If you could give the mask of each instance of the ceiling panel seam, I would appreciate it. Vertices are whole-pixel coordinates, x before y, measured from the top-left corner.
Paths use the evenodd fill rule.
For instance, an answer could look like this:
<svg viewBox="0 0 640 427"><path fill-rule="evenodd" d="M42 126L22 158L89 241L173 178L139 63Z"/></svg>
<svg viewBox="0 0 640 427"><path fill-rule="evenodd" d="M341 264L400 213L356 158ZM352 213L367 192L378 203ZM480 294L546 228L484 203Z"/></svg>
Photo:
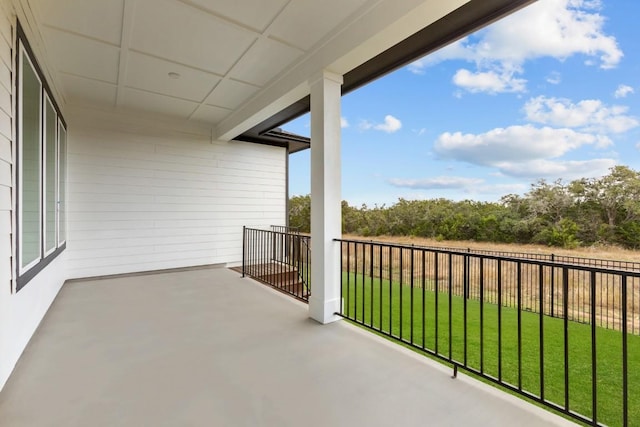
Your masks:
<svg viewBox="0 0 640 427"><path fill-rule="evenodd" d="M177 0L181 3L191 8L195 9L208 15L218 20L231 25L235 27L239 30L250 33L257 37L261 31L253 28L249 26L214 12L206 8L192 2L188 0Z"/></svg>
<svg viewBox="0 0 640 427"><path fill-rule="evenodd" d="M129 48L131 37L134 16L135 0L124 0L123 14L121 28L120 50L117 87L116 96L116 107L123 105L125 94L124 96L125 80L127 71Z"/></svg>

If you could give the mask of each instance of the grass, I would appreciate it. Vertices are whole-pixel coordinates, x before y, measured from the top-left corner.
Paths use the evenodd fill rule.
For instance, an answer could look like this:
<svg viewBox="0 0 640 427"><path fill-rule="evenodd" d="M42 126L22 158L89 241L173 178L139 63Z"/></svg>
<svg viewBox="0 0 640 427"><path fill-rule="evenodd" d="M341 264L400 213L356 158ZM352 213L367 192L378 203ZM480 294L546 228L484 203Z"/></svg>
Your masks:
<svg viewBox="0 0 640 427"><path fill-rule="evenodd" d="M496 378L501 374L501 380L537 396L541 395L541 371L544 376L544 399L563 407L565 400L564 320L542 315L542 328L539 314L523 311L520 315L520 347L518 343L518 310L469 299L444 293L403 286L383 280L343 273L344 314L384 332L392 334L416 345L434 351L447 358ZM622 332L597 327L596 331L597 405L597 421L614 427L623 425ZM592 391L591 325L568 322L568 346L569 410L593 418ZM640 425L640 336L628 335L628 425ZM499 317L502 323L500 338L498 325ZM544 362L541 367L541 344ZM501 340L501 359L499 355L499 340ZM467 338L465 352L465 325Z"/></svg>

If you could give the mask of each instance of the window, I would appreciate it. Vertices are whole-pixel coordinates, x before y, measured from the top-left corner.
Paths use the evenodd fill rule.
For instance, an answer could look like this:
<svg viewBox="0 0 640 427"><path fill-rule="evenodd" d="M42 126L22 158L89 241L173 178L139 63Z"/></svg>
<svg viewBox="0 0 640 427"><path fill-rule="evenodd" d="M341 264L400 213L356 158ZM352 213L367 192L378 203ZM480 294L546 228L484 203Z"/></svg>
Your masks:
<svg viewBox="0 0 640 427"><path fill-rule="evenodd" d="M58 244L61 245L66 242L66 202L66 163L67 141L67 132L63 125L62 121L59 121L58 126L59 131L58 132L59 137L58 142L58 200L57 204L58 214Z"/></svg>
<svg viewBox="0 0 640 427"><path fill-rule="evenodd" d="M20 240L20 266L23 271L39 261L41 232L40 221L41 214L40 197L41 174L40 131L40 118L42 85L24 50L20 56L21 82L18 98L20 106L20 152L19 173L20 177L19 206L19 222L21 227Z"/></svg>
<svg viewBox="0 0 640 427"><path fill-rule="evenodd" d="M21 288L58 255L65 247L66 150L67 142L67 134L64 122L45 80L31 52L20 26L18 24L17 75L17 143L18 147L17 192L18 253L17 272L17 291Z"/></svg>
<svg viewBox="0 0 640 427"><path fill-rule="evenodd" d="M44 124L44 178L44 200L43 204L44 208L44 241L45 255L50 254L57 246L56 230L57 204L57 196L56 192L57 182L57 133L58 123L57 116L49 98L45 96L46 101L45 105Z"/></svg>

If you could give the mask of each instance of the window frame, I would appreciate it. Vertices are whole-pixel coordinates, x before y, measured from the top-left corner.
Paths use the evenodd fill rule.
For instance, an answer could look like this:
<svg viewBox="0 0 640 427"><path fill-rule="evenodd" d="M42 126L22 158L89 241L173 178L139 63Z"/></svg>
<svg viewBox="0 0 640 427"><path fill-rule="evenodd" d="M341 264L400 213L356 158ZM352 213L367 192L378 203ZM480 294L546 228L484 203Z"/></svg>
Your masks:
<svg viewBox="0 0 640 427"><path fill-rule="evenodd" d="M39 206L39 219L38 240L40 243L40 253L38 257L23 267L22 262L23 234L21 230L23 222L23 193L21 189L23 185L23 173L24 168L23 161L23 145L21 140L23 132L22 108L23 104L23 82L21 78L21 73L24 66L23 58L27 59L38 80L40 87L40 116L42 115L42 81L31 59L24 48L19 42L17 67L19 71L17 73L17 94L16 99L17 107L16 109L18 118L17 122L18 126L17 132L18 138L17 150L18 162L17 177L17 187L18 207L17 211L18 217L18 232L17 257L18 277L38 264L42 259L42 242L43 238L42 221L42 173L43 169L42 158L42 144L40 143L38 148L39 170L38 180ZM42 141L42 117L40 117L39 123L39 140Z"/></svg>
<svg viewBox="0 0 640 427"><path fill-rule="evenodd" d="M65 148L68 147L68 137L67 126L59 107L27 39L23 29L18 20L15 54L15 77L14 90L16 95L14 99L16 130L15 142L16 146L15 198L16 208L16 245L15 252L16 258L15 267L16 271L15 292L19 291L41 271L66 249L66 238L61 241L60 236L61 223L60 219L60 184L64 179L65 193L65 206L67 189L66 176L60 177L60 160L63 156L66 162L66 153L60 153L59 128L63 128L67 137ZM33 261L23 267L21 262L23 242L23 213L22 209L23 201L22 187L23 171L23 145L22 141L23 129L22 115L23 101L22 72L24 66L23 59L25 57L40 83L39 142L39 191L38 198L40 207L39 216L39 256ZM55 117L50 118L55 122L54 154L55 162L54 187L55 201L54 216L55 232L53 248L47 251L46 244L46 174L46 138L45 134L46 106L48 101L54 109ZM66 214L64 228L66 229Z"/></svg>
<svg viewBox="0 0 640 427"><path fill-rule="evenodd" d="M42 177L41 182L41 193L42 219L41 236L42 252L45 258L55 251L59 245L58 238L59 227L58 220L59 188L58 174L59 164L58 116L51 100L47 93L43 93L43 100L41 132L41 140L42 164L41 173ZM47 201L48 203L48 168L49 164L48 153L48 148L50 143L54 145L54 169L53 182L54 188L53 195L54 199L53 222L54 226L53 247L48 250L48 233L49 215ZM47 137L47 128L49 119L47 113L48 102L51 106L55 114L53 118L54 124L54 140L50 142Z"/></svg>
<svg viewBox="0 0 640 427"><path fill-rule="evenodd" d="M56 130L56 220L56 247L66 245L67 237L67 211L66 207L67 203L68 187L67 174L68 168L68 159L67 155L68 147L68 131L66 125L62 119L62 115L58 115ZM62 134L61 130L64 131L64 150L60 150L61 139L60 137ZM62 186L64 189L64 198L61 204L60 192ZM64 176L61 175L61 168L63 173ZM64 164L64 168L60 167ZM64 182L64 186L60 185ZM63 215L60 214L62 210Z"/></svg>

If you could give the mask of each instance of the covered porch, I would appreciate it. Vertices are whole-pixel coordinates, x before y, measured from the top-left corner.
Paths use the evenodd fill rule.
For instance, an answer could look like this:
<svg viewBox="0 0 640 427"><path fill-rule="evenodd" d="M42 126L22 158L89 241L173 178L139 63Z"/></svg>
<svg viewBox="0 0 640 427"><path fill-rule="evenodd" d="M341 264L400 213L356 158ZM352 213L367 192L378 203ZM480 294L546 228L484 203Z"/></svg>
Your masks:
<svg viewBox="0 0 640 427"><path fill-rule="evenodd" d="M343 321L323 326L309 318L306 305L226 268L207 268L67 282L45 317L0 396L0 426L51 425L232 425L236 426L421 425L508 426L572 425L566 420L463 375L454 380L449 369Z"/></svg>

